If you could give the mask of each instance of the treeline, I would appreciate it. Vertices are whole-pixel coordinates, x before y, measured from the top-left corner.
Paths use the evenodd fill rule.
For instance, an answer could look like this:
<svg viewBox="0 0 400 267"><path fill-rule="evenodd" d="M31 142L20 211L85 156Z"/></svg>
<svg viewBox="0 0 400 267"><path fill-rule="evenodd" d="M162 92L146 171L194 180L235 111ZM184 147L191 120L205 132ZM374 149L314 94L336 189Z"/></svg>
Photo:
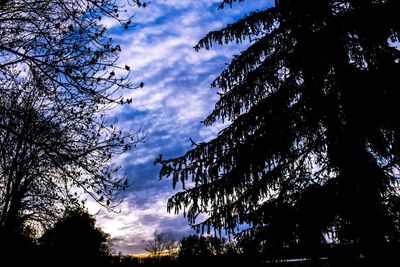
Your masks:
<svg viewBox="0 0 400 267"><path fill-rule="evenodd" d="M151 267L174 266L178 267L191 266L323 266L365 266L363 256L357 253L355 247L332 244L326 244L322 248L318 258L304 258L304 249L299 246L288 246L279 249L272 247L268 242L260 242L250 236L240 235L230 238L218 238L214 236L196 235L190 235L183 238L179 241L171 240L166 234L156 234L153 240L147 242L144 248L149 252L147 257L138 257L127 255L117 254L113 247L113 242L110 236L97 226L94 217L83 209L66 210L62 217L52 227L47 229L40 235L32 229L26 228L19 233L14 232L12 237L9 233L1 232L1 250L3 262L13 263L9 266L21 266L27 264L35 266L49 266L54 265L73 266L142 267Z"/></svg>
<svg viewBox="0 0 400 267"><path fill-rule="evenodd" d="M214 236L196 235L188 235L178 242L174 242L161 235L156 235L153 241L148 244L165 244L163 251L157 250L150 250L148 245L145 249L150 252L150 257L137 257L125 256L114 258L113 265L120 266L332 266L366 266L367 262L364 256L359 254L355 246L345 246L335 243L325 244L321 249L318 257L304 257L306 248L298 246L273 247L269 242L261 242L248 235L239 234L230 238L218 238ZM153 247L164 247L161 245ZM175 243L175 247L170 245Z"/></svg>

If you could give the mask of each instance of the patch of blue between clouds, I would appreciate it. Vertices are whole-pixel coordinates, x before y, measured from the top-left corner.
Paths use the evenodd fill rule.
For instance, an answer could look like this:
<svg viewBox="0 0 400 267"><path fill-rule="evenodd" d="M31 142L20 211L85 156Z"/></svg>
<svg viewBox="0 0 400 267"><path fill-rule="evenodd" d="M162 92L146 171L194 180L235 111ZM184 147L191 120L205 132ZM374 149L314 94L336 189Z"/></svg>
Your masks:
<svg viewBox="0 0 400 267"><path fill-rule="evenodd" d="M245 4L235 3L232 9L217 10L220 0L153 0L146 9L136 9L132 27L124 31L121 26L109 24L109 33L116 44L120 44L122 49L120 65L129 65L133 71L132 80L137 83L144 82L145 87L125 94L125 96L133 98L133 103L114 112L113 116L118 119L121 129L135 129L140 128L147 133L147 143L139 144L135 149L115 160L126 170L131 186L124 194L120 213L114 214L103 211L97 217L99 224L115 238L116 250L126 254L143 253L146 241L152 239L155 233L164 233L177 240L186 235L194 233L181 213L177 215L167 213L167 199L182 188L178 185L176 190L172 190L172 183L170 179L159 180L158 174L160 167L153 164L160 153L166 158L180 156L191 147L190 137L196 142L207 141L214 137L225 126L220 123L210 127L206 127L200 123L212 110L218 98L217 89L210 88L210 84L231 60L233 55L244 49L249 44L234 44L223 47L216 45L209 51L203 50L196 52L193 48L209 31L219 29L235 21L243 15L255 10L260 10L271 5L273 1L264 1L248 0Z"/></svg>

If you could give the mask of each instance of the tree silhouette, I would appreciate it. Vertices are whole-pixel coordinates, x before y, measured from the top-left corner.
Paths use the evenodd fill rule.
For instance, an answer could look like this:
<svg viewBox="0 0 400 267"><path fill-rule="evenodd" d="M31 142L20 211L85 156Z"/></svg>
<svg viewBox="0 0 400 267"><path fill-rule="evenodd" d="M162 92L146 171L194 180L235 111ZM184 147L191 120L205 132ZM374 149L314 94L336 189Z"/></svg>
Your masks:
<svg viewBox="0 0 400 267"><path fill-rule="evenodd" d="M116 65L120 48L107 37L101 18L112 18L127 28L130 23L130 17L122 18L123 6L111 0L47 1L1 1L0 9L0 113L0 230L5 232L18 231L27 224L43 224L48 227L62 212L65 207L77 206L80 193L84 193L111 210L118 203L114 202L118 193L128 185L125 177L119 173L120 167L110 163L113 157L126 151L140 141L142 137L135 131L121 132L116 124L107 117L107 113L118 104L129 103L133 100L123 98L123 89L137 88L129 82L128 75L130 71L129 66L120 67ZM139 1L128 1L132 5L143 6Z"/></svg>
<svg viewBox="0 0 400 267"><path fill-rule="evenodd" d="M105 35L106 29L101 20L110 18L118 22L127 28L131 22L132 16L122 17L125 10L124 1L118 3L113 0L76 0L46 1L24 0L22 1L1 1L0 6L0 34L3 38L0 42L0 78L16 69L23 69L27 72L35 71L38 76L47 81L46 85L75 100L79 102L91 101L102 102L118 101L122 98L115 98L112 93L118 88L128 88L133 87L123 74L118 74L117 70L131 71L129 66L120 67L115 64L121 47L113 44L112 40ZM138 0L126 1L128 5L143 6ZM57 100L64 101L61 95Z"/></svg>
<svg viewBox="0 0 400 267"><path fill-rule="evenodd" d="M396 18L400 8L399 1L345 0L279 0L273 7L252 13L218 31L211 31L195 48L209 49L214 44L240 43L248 39L251 45L239 55L234 57L230 64L211 85L222 90L214 109L204 122L207 127L218 120L231 122L215 139L197 145L181 157L167 160L157 159L162 165L160 176L172 176L174 188L181 181L184 191L174 195L168 202L168 209L178 212L184 209L190 223L199 229L222 228L232 234L238 225L245 224L251 226L245 233L251 236L264 235L264 239L273 238L278 246L294 243L303 246L304 255L317 256L327 233L334 233L332 240L340 244L354 246L369 259L381 257L389 244L399 241L399 224L398 187L400 118L397 110L399 95L398 87L400 22ZM200 222L195 221L199 213L208 213L207 220ZM225 0L220 7L243 1ZM187 179L194 181L194 187L185 188Z"/></svg>
<svg viewBox="0 0 400 267"><path fill-rule="evenodd" d="M65 208L81 205L80 201L83 192L111 210L117 204L116 199L119 192L128 186L126 178L118 172L120 167L109 163L113 156L123 153L137 143L140 139L136 132L122 132L113 124L109 122L104 112L100 113L88 107L81 109L71 106L58 108L49 95L41 96L40 91L34 84L15 80L9 89L0 91L0 111L3 116L0 117L0 124L6 127L0 129L0 225L6 232L17 231L27 223L40 224L48 228L62 213Z"/></svg>
<svg viewBox="0 0 400 267"><path fill-rule="evenodd" d="M76 265L80 265L83 263L97 264L105 262L106 258L111 255L112 249L111 237L95 225L95 219L85 211L81 209L74 210L68 210L60 220L51 228L46 231L39 240L41 247L44 249L46 258L64 263L73 263Z"/></svg>
<svg viewBox="0 0 400 267"><path fill-rule="evenodd" d="M190 235L185 237L181 240L180 245L179 253L178 257L183 260L188 260L186 259L192 260L206 257L210 257L216 255L222 254L224 246L224 242L220 239L215 237L207 236L209 237L193 235Z"/></svg>
<svg viewBox="0 0 400 267"><path fill-rule="evenodd" d="M162 255L164 254L168 254L168 256L172 256L173 252L177 248L176 241L169 238L168 238L166 234L160 233L155 233L154 238L153 240L147 241L146 245L144 249L148 252L149 252L151 256L159 260Z"/></svg>

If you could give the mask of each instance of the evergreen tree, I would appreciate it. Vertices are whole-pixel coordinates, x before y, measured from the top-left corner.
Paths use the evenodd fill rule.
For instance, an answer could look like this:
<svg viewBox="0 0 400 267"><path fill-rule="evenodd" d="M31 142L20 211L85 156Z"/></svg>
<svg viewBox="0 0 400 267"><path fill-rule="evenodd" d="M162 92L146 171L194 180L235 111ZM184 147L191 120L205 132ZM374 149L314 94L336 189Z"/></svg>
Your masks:
<svg viewBox="0 0 400 267"><path fill-rule="evenodd" d="M397 106L400 93L398 86L400 52L398 46L400 34L399 1L389 0L279 0L273 7L251 13L220 30L210 32L195 48L210 49L213 44L223 45L233 42L250 41L250 46L238 55L211 85L222 91L213 111L203 123L208 126L219 120L231 122L214 140L198 144L179 159L158 160L162 165L160 177L172 176L174 188L181 181L184 190L174 195L168 202L168 210L183 211L192 225L199 229L223 229L232 234L238 226L244 224L251 225L245 233L254 236L261 232L268 244L283 248L293 244L304 248L307 256L317 256L328 234L332 241L357 248L359 252L370 258L380 258L387 247L399 241L399 188L398 184L400 127L400 118ZM207 213L207 219L200 222L194 221L200 213ZM243 1L225 0L220 7ZM185 184L190 178L194 186L186 188Z"/></svg>

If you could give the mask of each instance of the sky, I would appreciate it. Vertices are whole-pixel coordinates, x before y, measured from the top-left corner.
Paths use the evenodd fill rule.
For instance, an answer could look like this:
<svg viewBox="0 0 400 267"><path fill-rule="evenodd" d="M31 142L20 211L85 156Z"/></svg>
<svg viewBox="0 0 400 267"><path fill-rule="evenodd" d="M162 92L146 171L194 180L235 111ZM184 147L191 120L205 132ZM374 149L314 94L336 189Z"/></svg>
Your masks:
<svg viewBox="0 0 400 267"><path fill-rule="evenodd" d="M111 115L117 119L121 129L139 129L147 135L146 141L122 156L114 159L126 172L131 186L122 196L122 202L119 213L110 213L93 204L89 204L89 210L94 213L100 211L96 216L99 225L114 238L116 251L125 254L134 254L143 253L147 241L153 239L156 233L162 233L177 241L184 236L195 233L189 226L182 214L169 214L166 207L168 198L181 190L179 186L174 190L170 179L159 179L160 166L154 166L154 160L162 153L164 159L183 155L191 146L190 137L197 143L213 139L224 126L219 123L207 128L200 123L212 110L218 98L218 89L210 88L210 84L231 60L233 56L245 48L247 44L234 44L221 47L217 45L210 51L202 50L196 52L193 48L201 38L210 31L219 29L252 11L270 6L273 0L249 0L244 3L235 3L232 9L217 10L221 0L153 0L146 8L136 9L132 27L126 30L112 21L103 22L108 26L108 33L116 44L121 44L120 65L128 65L133 69L131 80L136 83L144 82L144 87L124 94L133 98L133 103L114 111Z"/></svg>

